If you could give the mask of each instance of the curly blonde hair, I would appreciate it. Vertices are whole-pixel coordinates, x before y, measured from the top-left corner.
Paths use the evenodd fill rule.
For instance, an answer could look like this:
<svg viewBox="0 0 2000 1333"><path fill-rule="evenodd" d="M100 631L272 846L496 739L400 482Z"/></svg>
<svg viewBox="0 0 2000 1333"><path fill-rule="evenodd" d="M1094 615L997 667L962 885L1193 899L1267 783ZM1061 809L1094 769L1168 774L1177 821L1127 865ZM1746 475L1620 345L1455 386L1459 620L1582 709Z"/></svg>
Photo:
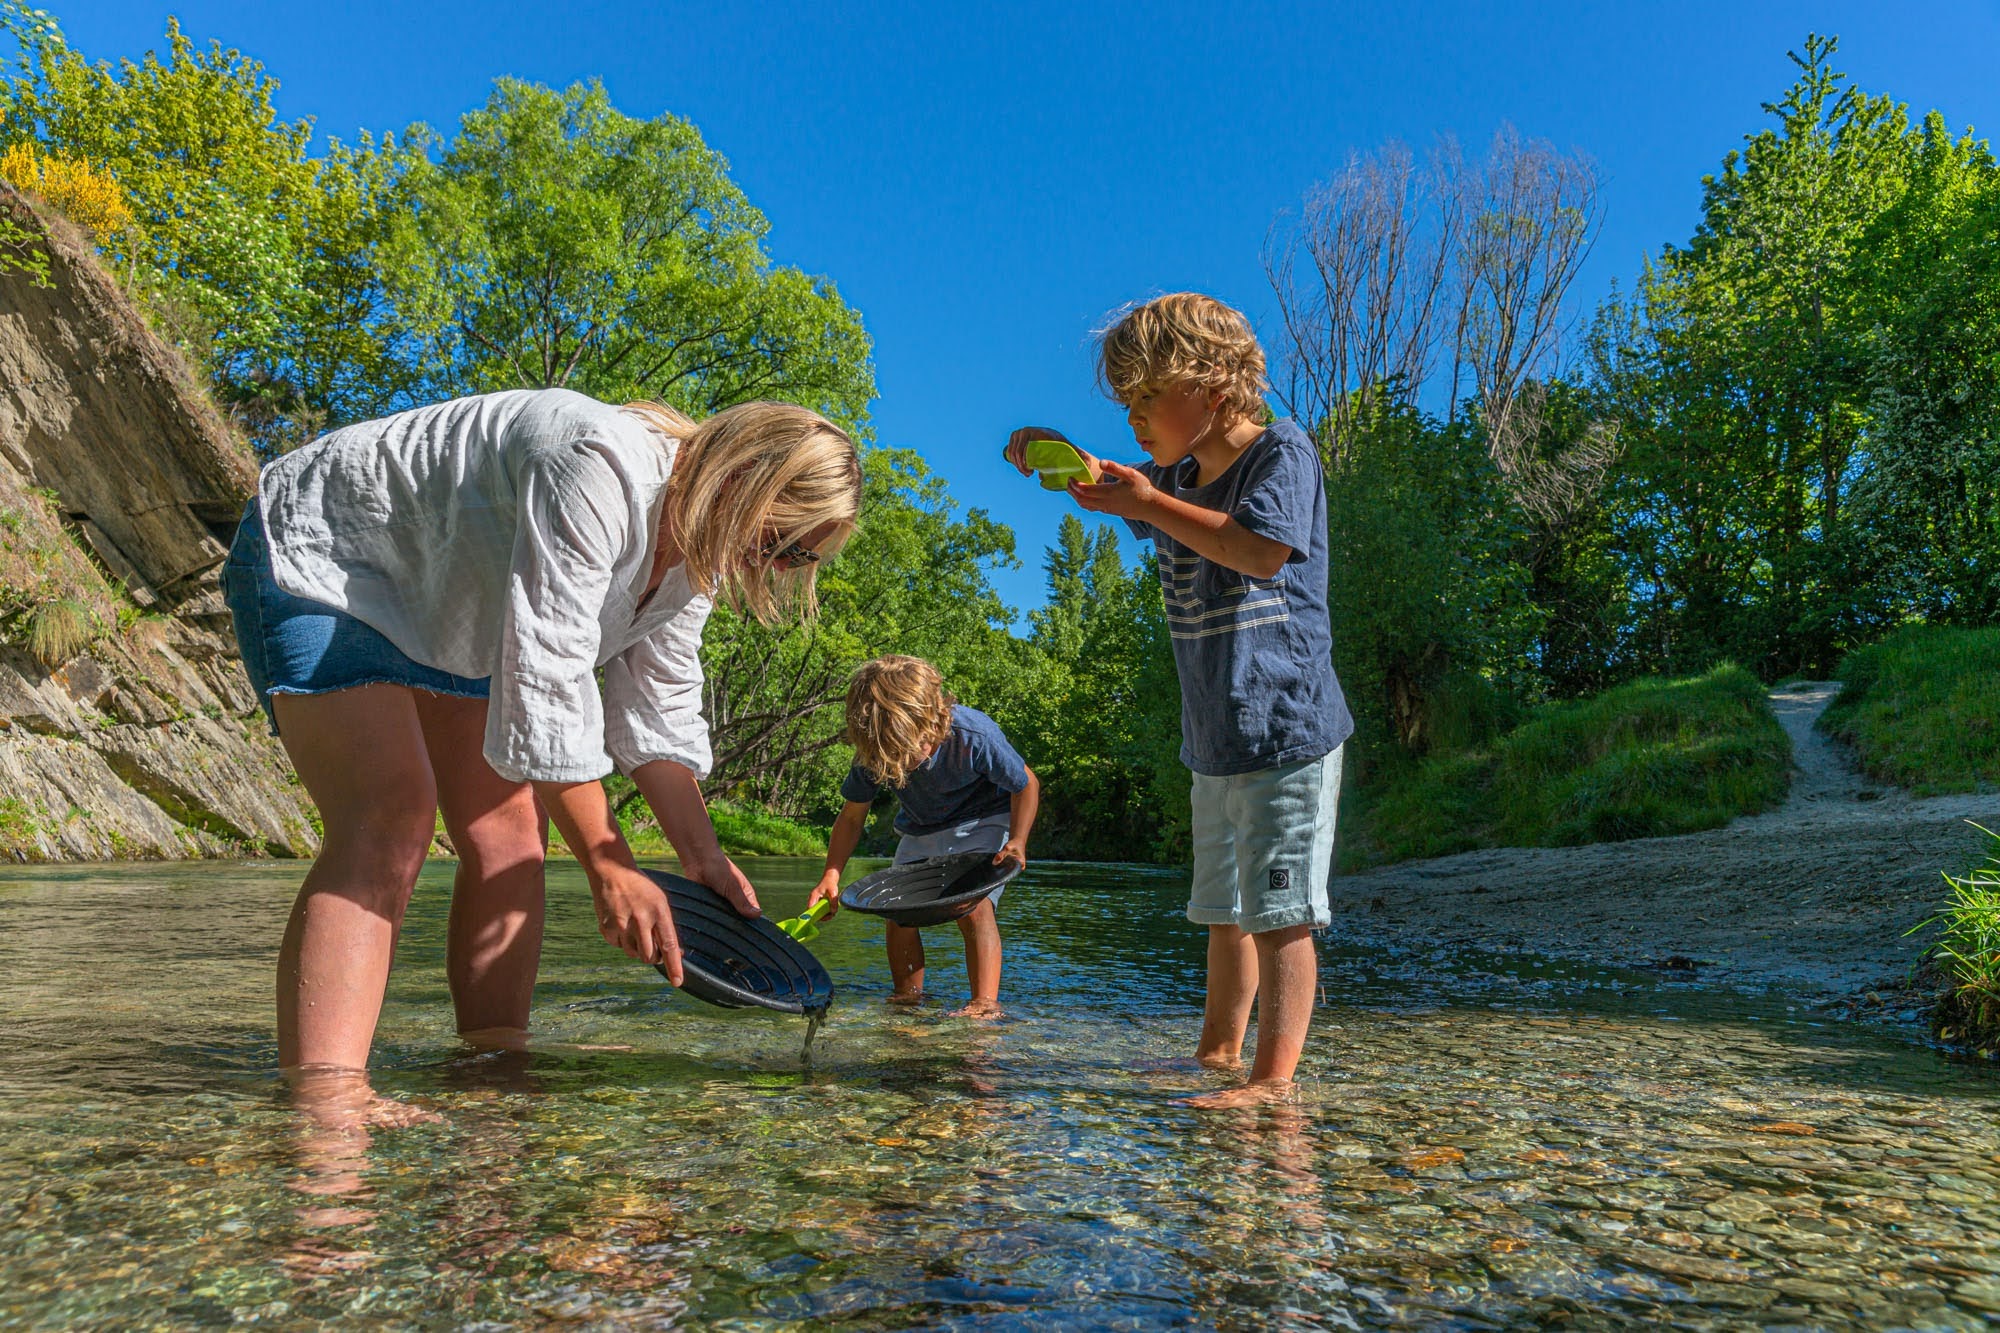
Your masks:
<svg viewBox="0 0 2000 1333"><path fill-rule="evenodd" d="M880 784L899 789L910 775L951 733L954 697L943 688L941 675L931 663L913 656L889 655L862 664L853 674L847 691L845 712L847 737L861 766Z"/></svg>
<svg viewBox="0 0 2000 1333"><path fill-rule="evenodd" d="M1201 293L1179 292L1125 308L1111 325L1099 331L1098 381L1110 397L1125 404L1143 390L1181 384L1224 393L1224 406L1248 418L1260 419L1264 411L1263 393L1268 386L1265 355L1245 315Z"/></svg>
<svg viewBox="0 0 2000 1333"><path fill-rule="evenodd" d="M816 612L816 562L784 570L754 557L772 536L779 550L830 523L835 530L818 548L823 557L836 552L855 528L862 489L862 469L856 445L841 429L809 409L778 402L749 402L726 409L698 423L668 406L644 401L625 404L623 409L679 443L669 484L665 511L694 588L768 624L789 613L810 616Z"/></svg>

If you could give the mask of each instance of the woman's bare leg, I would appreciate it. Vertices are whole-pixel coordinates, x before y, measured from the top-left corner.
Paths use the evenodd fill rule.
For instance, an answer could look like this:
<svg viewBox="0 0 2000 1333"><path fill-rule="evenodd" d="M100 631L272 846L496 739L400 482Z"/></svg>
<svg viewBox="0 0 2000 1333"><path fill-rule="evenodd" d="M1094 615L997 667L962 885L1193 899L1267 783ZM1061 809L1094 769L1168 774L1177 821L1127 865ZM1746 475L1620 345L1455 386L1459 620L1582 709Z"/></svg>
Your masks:
<svg viewBox="0 0 2000 1333"><path fill-rule="evenodd" d="M273 697L284 746L323 819L323 845L299 892L281 948L277 991L280 1065L365 1068L405 907L431 841L436 807L436 791L411 692L398 685L370 685L323 695Z"/></svg>
<svg viewBox="0 0 2000 1333"><path fill-rule="evenodd" d="M446 826L459 857L448 928L447 973L460 1033L486 1044L518 1047L525 1039L543 935L546 819L529 784L514 784L499 776L482 757L487 701L416 692L415 700Z"/></svg>
<svg viewBox="0 0 2000 1333"><path fill-rule="evenodd" d="M892 976L891 1003L915 1003L923 997L925 957L920 930L887 922L886 927L886 945Z"/></svg>
<svg viewBox="0 0 2000 1333"><path fill-rule="evenodd" d="M1002 940L997 927L997 916L991 898L980 902L976 908L958 922L963 938L971 999L965 1007L955 1012L955 1016L990 1017L1000 1014L998 999L1002 962Z"/></svg>

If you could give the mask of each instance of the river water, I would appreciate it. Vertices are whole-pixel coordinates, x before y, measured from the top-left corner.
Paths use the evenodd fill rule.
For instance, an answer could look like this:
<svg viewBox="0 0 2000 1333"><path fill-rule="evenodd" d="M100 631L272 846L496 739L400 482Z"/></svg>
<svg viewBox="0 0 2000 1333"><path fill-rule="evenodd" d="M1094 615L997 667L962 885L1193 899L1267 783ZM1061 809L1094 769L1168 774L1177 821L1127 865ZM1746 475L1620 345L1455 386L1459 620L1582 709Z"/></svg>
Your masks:
<svg viewBox="0 0 2000 1333"><path fill-rule="evenodd" d="M879 924L849 912L814 942L838 986L834 1010L807 1060L802 1019L701 1007L600 942L575 870L551 871L551 918L531 1054L471 1054L454 1039L441 957L450 867L428 870L407 922L377 1046L376 1090L423 1111L420 1123L368 1131L303 1118L272 1071L271 961L300 868L266 863L16 869L0 883L0 1329L261 1326L276 1328L1464 1328L1977 1328L2000 1310L2000 1079L1889 1034L1822 1021L1773 997L1716 996L1638 974L1325 945L1324 994L1295 1105L1201 1113L1174 1104L1219 1078L1183 1064L1200 1022L1201 937L1179 917L1180 877L1135 867L1036 865L1006 893L1006 1019L986 1025L945 1016L966 994L955 929L929 931L933 1002L913 1012L889 1008ZM816 864L773 858L745 863L774 916L801 906Z"/></svg>

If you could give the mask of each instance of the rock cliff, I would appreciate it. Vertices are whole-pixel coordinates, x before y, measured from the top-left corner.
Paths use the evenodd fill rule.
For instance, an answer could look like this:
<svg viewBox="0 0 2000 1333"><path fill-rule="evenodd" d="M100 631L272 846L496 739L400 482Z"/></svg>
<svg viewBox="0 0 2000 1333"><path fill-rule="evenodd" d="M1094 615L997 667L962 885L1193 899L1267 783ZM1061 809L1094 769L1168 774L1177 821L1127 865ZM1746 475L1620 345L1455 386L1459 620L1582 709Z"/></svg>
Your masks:
<svg viewBox="0 0 2000 1333"><path fill-rule="evenodd" d="M50 259L46 287L20 271L0 272L0 857L31 861L314 853L318 843L311 811L244 680L217 579L233 524L255 485L256 463L171 347L158 337L98 263L90 244L59 218L45 216L0 179L0 206Z"/></svg>

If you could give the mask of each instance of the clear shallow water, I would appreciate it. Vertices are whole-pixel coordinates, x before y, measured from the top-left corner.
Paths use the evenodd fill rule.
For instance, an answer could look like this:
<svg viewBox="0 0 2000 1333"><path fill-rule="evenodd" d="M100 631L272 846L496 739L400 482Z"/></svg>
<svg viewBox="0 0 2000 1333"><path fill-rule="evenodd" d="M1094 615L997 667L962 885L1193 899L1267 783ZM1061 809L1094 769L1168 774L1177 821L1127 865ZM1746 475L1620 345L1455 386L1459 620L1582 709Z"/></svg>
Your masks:
<svg viewBox="0 0 2000 1333"><path fill-rule="evenodd" d="M955 929L930 930L932 1005L912 1013L888 1008L878 925L848 913L817 940L839 994L807 1064L803 1021L700 1007L600 942L575 872L555 871L533 1054L471 1056L454 1040L441 962L449 867L428 872L408 920L378 1044L377 1090L432 1113L426 1123L369 1132L313 1129L272 1074L271 958L300 868L252 864L19 870L0 881L0 1328L161 1327L653 1328L1659 1327L1983 1327L2000 1306L2000 1079L1884 1034L1812 1021L1775 999L1713 997L1634 974L1326 946L1321 1011L1296 1106L1201 1114L1171 1104L1215 1077L1178 1067L1199 1026L1200 936L1179 917L1179 877L1118 867L1033 866L1003 903L1008 1019L991 1025L944 1017L966 994ZM747 864L774 916L797 910L816 865L771 859Z"/></svg>

